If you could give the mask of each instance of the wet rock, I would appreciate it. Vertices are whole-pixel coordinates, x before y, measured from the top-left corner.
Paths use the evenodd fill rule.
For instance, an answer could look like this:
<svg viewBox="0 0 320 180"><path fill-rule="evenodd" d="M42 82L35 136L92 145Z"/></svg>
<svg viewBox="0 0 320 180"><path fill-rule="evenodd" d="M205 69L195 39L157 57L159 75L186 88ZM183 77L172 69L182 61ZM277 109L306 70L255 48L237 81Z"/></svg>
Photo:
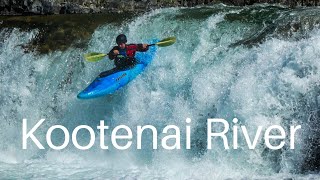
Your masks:
<svg viewBox="0 0 320 180"><path fill-rule="evenodd" d="M42 14L43 12L43 7L42 2L38 1L40 0L36 0L32 3L30 11L31 12L35 14Z"/></svg>
<svg viewBox="0 0 320 180"><path fill-rule="evenodd" d="M251 5L255 3L275 3L275 2L293 7L298 6L317 6L319 2L312 0L299 0L295 1L281 0L277 1L271 0L71 0L5 0L1 0L0 5L0 14L5 15L40 14L60 14L89 13L112 12L129 12L145 10L163 7L184 6L193 6L210 4L217 3L222 3L241 6L247 5Z"/></svg>

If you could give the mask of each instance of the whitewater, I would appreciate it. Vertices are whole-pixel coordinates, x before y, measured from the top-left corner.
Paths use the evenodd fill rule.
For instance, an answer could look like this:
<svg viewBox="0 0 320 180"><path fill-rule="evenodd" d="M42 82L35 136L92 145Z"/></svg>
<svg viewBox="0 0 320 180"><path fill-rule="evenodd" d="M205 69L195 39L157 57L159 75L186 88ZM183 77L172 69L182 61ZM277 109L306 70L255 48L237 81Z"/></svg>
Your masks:
<svg viewBox="0 0 320 180"><path fill-rule="evenodd" d="M37 37L38 30L24 30L17 28L2 28L0 34L0 120L0 179L161 179L277 179L281 178L308 179L319 179L319 153L320 50L320 8L303 8L291 9L277 6L259 5L247 7L237 7L221 5L208 7L184 8L169 8L154 10L139 16L128 22L122 22L119 27L112 24L103 24L96 29L85 49L71 47L65 51L55 51L47 54L25 53L21 45L27 44ZM191 118L191 148L176 150L152 149L152 135L147 133L142 138L143 142L141 150L133 148L123 151L111 148L103 150L97 145L84 152L70 145L60 151L51 149L44 143L46 149L42 150L31 144L27 149L22 149L22 121L25 117L32 126L42 118L47 119L35 134L41 142L45 141L45 133L50 126L60 124L70 130L80 125L96 126L102 119L109 127L115 127L123 124L132 127L150 124L160 130L171 124L178 125L184 132L186 118ZM126 33L129 42L147 42L151 39L174 36L178 39L174 45L158 49L156 57L143 73L126 86L112 95L88 100L80 100L75 97L84 88L101 72L113 68L113 62L106 59L95 63L86 62L82 55L88 52L108 52L115 44L115 37L121 33ZM287 146L280 150L272 151L261 142L253 151L247 147L243 137L239 137L239 149L225 149L221 141L210 150L206 148L206 123L208 118L224 118L232 125L232 118L238 118L238 124L247 126L249 137L253 137L258 126L282 125L287 131L290 126L302 125L301 131L296 133L295 149L291 149ZM61 130L52 133L53 144L62 144L64 140ZM89 133L84 131L77 141L81 144L89 144ZM99 144L98 135L94 143ZM158 139L162 138L163 134L158 134Z"/></svg>

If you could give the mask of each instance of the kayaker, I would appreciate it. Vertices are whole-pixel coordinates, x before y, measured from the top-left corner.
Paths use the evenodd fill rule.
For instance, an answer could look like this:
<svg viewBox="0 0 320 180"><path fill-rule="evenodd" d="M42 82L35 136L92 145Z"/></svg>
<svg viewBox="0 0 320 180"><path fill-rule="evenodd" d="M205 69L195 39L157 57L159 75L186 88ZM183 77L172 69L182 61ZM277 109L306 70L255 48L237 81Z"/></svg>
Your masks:
<svg viewBox="0 0 320 180"><path fill-rule="evenodd" d="M129 68L135 65L137 62L135 58L135 55L136 51L142 52L146 52L148 49L148 44L126 44L127 42L127 37L123 34L117 35L116 42L118 46L114 46L112 50L108 53L109 59L114 60L115 65L117 69L124 69Z"/></svg>

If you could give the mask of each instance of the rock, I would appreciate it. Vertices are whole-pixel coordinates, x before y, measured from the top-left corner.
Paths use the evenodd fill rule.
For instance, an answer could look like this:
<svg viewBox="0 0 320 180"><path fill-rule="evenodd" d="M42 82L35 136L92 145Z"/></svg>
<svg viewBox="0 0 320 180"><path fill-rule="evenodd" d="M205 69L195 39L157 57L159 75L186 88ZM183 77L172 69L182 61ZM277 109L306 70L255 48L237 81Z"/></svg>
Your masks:
<svg viewBox="0 0 320 180"><path fill-rule="evenodd" d="M36 0L32 3L30 12L34 13L35 14L42 14L43 13L43 9L42 2L38 1L40 0Z"/></svg>
<svg viewBox="0 0 320 180"><path fill-rule="evenodd" d="M0 3L0 7L4 7L9 6L9 0L1 0Z"/></svg>
<svg viewBox="0 0 320 180"><path fill-rule="evenodd" d="M40 14L62 14L85 13L94 13L105 12L112 11L110 12L128 11L145 10L163 7L178 6L192 6L210 4L223 2L221 3L236 5L240 6L247 5L251 5L255 3L274 3L274 0L1 0L0 5L0 15L5 15ZM287 1L289 0L280 0L279 3L293 7L298 5L307 6L316 6L318 5L317 1L305 0Z"/></svg>
<svg viewBox="0 0 320 180"><path fill-rule="evenodd" d="M55 10L55 9L52 2L46 1L45 0L42 4L43 9L43 13L46 14L54 14Z"/></svg>

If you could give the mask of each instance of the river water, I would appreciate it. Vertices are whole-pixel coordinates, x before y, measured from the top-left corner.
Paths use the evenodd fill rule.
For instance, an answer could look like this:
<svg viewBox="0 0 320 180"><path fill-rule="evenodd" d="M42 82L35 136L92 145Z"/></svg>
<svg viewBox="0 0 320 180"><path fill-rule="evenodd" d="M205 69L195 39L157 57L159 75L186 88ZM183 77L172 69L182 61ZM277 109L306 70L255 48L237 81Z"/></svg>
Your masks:
<svg viewBox="0 0 320 180"><path fill-rule="evenodd" d="M288 9L284 7L261 5L246 7L237 7L216 5L209 7L183 8L170 8L155 10L116 24L107 22L99 25L82 48L71 46L63 50L55 50L48 53L26 52L21 45L26 45L34 40L41 31L36 28L27 30L16 27L2 28L0 34L0 91L0 179L44 179L48 178L73 179L243 179L319 179L319 144L320 56L320 9L314 8ZM112 128L122 124L130 126L135 133L135 126L149 124L157 127L159 141L164 136L161 132L162 128L171 124L177 125L184 133L186 124L186 118L191 118L191 149L167 150L160 147L154 151L151 145L152 138L151 133L144 136L142 150L136 150L135 139L130 149L122 151L113 148L101 150L98 137L95 144L90 150L82 151L77 149L70 143L65 149L58 151L49 148L46 142L46 133L49 127L58 124L65 126L70 132L77 126L84 124L93 127L98 135L96 127L102 119ZM150 39L174 36L178 39L175 45L159 49L156 57L141 76L112 95L90 100L79 100L75 96L101 72L113 67L112 61L105 60L94 63L85 62L82 55L88 52L106 52L115 45L115 37L121 33L126 33L129 42L146 42ZM301 130L296 135L296 145L294 150L290 149L288 139L284 148L275 151L268 149L261 140L253 151L248 148L243 137L239 137L239 149L224 150L222 141L217 141L211 150L206 149L206 118L223 118L231 123L234 117L239 119L239 124L247 126L250 138L254 136L258 126L280 125L288 129L290 125L302 125ZM42 151L29 140L27 149L22 149L22 118L28 119L28 129L42 118L47 119L34 134L45 147ZM58 130L52 134L53 144L62 144L64 140L63 132ZM84 131L78 135L78 143L87 144L89 140L89 134ZM185 141L185 134L181 133L181 139ZM229 131L228 138L233 134ZM108 131L106 138L111 135Z"/></svg>

